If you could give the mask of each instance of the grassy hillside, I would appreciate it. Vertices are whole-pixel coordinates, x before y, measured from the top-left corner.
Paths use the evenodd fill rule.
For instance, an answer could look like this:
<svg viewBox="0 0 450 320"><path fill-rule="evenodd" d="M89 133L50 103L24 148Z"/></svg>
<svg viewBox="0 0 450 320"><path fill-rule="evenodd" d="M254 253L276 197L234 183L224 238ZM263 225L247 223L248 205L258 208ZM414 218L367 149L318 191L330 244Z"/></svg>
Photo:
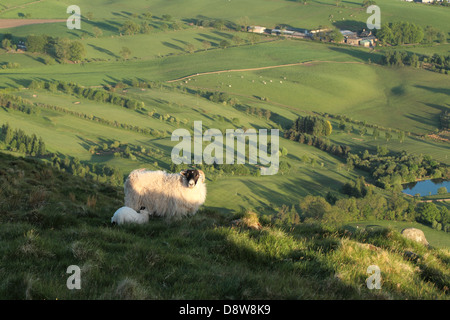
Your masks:
<svg viewBox="0 0 450 320"><path fill-rule="evenodd" d="M370 14L367 14L362 6L362 2L341 1L339 8L333 0L299 2L288 0L248 0L244 2L215 0L194 0L187 3L181 0L171 1L160 0L151 2L140 0L133 1L124 9L122 0L111 1L107 0L96 1L94 5L91 1L82 0L76 3L82 10L82 14L92 13L93 21L104 20L108 23L129 18L134 14L139 15L148 11L152 12L153 16L160 18L165 14L169 14L176 19L186 19L201 16L212 18L219 18L235 22L243 16L247 16L252 24L273 27L281 23L301 28L315 28L321 25L332 25L345 27L359 26L365 23ZM414 20L424 27L432 21L435 27L449 31L446 8L399 1L381 0L376 3L382 10L383 20L385 22ZM59 19L67 18L66 9L72 3L68 0L48 0L30 4L26 4L34 1L13 1L8 2L0 13L0 18L19 18L21 14L32 13L32 18ZM279 21L282 16L284 21ZM109 10L104 10L105 6Z"/></svg>
<svg viewBox="0 0 450 320"><path fill-rule="evenodd" d="M10 130L23 130L13 139L9 130L0 130L0 299L445 299L449 299L450 272L447 203L428 208L417 199L401 195L401 182L449 175L448 141L428 136L444 137L450 103L450 75L429 70L424 60L420 67L392 67L382 64L384 54L391 49L426 55L449 55L450 44L437 41L425 44L365 48L333 43L253 34L239 30L238 25L284 26L313 29L320 25L362 31L369 15L359 2L327 0L320 1L268 0L133 0L79 0L83 18L81 30L69 30L64 22L30 25L0 29L0 42L11 34L13 44L31 35L45 34L52 37L42 53L22 52L0 48L0 126L8 122ZM178 142L170 140L173 132L181 127L192 132L195 121L201 121L204 129L280 129L280 172L272 176L259 176L259 164L204 166L209 194L199 214L181 221L152 220L144 226L111 227L110 218L123 203L122 179L137 167L180 172L172 164L171 151ZM423 27L430 25L448 36L450 8L395 0L378 0L383 22L408 21ZM0 4L0 19L66 19L69 0L13 0ZM290 128L298 117L317 115L324 130L310 137ZM66 289L66 268L76 264L82 269L82 291ZM71 47L60 38L81 42L86 51L80 62L62 58L61 52ZM431 248L404 239L399 232L408 226L423 229ZM370 290L366 287L367 269L371 264L381 267L382 290ZM129 35L121 29L125 22L134 21L141 30ZM37 137L42 138L47 152L42 152ZM215 21L210 26L200 25L199 20ZM29 154L40 161L21 158Z"/></svg>
<svg viewBox="0 0 450 320"><path fill-rule="evenodd" d="M427 248L405 239L394 229L382 229L375 231L352 232L314 224L303 224L289 231L266 224L259 230L251 229L249 221L256 219L251 214L224 214L206 208L193 217L177 222L152 219L147 225L137 226L111 227L110 219L115 210L122 205L123 190L96 183L87 183L82 179L68 175L36 162L0 154L0 177L1 181L0 206L1 263L0 298L5 299L284 299L448 299L450 253L447 249ZM368 290L365 282L368 276L366 270L369 265L379 265L382 278L382 290ZM65 284L69 275L65 272L70 264L81 267L81 290L68 290ZM409 259L407 251L413 251L419 259ZM242 223L233 226L232 221L240 216Z"/></svg>

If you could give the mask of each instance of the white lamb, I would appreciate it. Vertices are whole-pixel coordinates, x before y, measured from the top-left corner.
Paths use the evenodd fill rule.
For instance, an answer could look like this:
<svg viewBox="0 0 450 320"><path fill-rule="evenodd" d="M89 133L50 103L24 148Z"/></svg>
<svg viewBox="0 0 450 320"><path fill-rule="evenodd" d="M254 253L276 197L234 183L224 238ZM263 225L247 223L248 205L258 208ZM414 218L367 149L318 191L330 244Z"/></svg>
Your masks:
<svg viewBox="0 0 450 320"><path fill-rule="evenodd" d="M126 223L132 223L143 224L148 222L149 220L149 211L146 209L141 209L139 213L135 210L129 207L125 206L120 208L116 211L111 219L111 223L114 224L114 223L120 225Z"/></svg>
<svg viewBox="0 0 450 320"><path fill-rule="evenodd" d="M205 176L202 170L185 170L177 174L173 174L162 171L151 171L143 169L139 169L131 172L126 180L124 185L125 201L125 205L134 209L138 209L142 206L146 208L152 215L176 219L195 214L206 199L206 193Z"/></svg>

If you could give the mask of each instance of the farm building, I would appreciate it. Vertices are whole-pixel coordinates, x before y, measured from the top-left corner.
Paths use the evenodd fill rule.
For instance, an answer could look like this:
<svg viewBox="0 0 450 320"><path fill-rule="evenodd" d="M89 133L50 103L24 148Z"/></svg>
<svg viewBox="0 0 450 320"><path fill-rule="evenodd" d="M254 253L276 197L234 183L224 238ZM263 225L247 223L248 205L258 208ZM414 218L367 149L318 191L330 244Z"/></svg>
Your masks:
<svg viewBox="0 0 450 320"><path fill-rule="evenodd" d="M355 45L355 46L359 45L359 43L362 39L362 38L356 35L352 35L345 38L345 43L349 44L350 45Z"/></svg>
<svg viewBox="0 0 450 320"><path fill-rule="evenodd" d="M371 40L365 39L364 39L360 41L359 44L364 47L370 47L372 44Z"/></svg>
<svg viewBox="0 0 450 320"><path fill-rule="evenodd" d="M310 33L313 34L323 32L329 32L333 30L329 28L318 28L320 29L311 30Z"/></svg>
<svg viewBox="0 0 450 320"><path fill-rule="evenodd" d="M356 46L362 46L367 47L374 46L376 39L376 38L369 29L367 32L364 28L363 30L359 35L355 32L348 30L340 30L341 33L344 37L343 43Z"/></svg>
<svg viewBox="0 0 450 320"><path fill-rule="evenodd" d="M249 26L247 29L248 32L259 33L264 33L266 29L265 27L259 26Z"/></svg>
<svg viewBox="0 0 450 320"><path fill-rule="evenodd" d="M355 36L357 35L356 32L355 32L348 30L340 30L341 33L344 37Z"/></svg>

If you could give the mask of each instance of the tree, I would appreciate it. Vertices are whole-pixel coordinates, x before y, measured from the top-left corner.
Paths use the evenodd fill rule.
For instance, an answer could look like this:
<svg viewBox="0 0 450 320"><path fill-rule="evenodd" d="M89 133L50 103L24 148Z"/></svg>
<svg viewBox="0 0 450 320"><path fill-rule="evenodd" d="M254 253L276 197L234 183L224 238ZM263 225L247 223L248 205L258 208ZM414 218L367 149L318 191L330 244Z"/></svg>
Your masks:
<svg viewBox="0 0 450 320"><path fill-rule="evenodd" d="M380 134L378 129L376 128L374 128L372 135L374 140L377 140L378 139Z"/></svg>
<svg viewBox="0 0 450 320"><path fill-rule="evenodd" d="M426 43L432 43L435 39L439 31L435 28L429 25L425 28L424 33L424 39Z"/></svg>
<svg viewBox="0 0 450 320"><path fill-rule="evenodd" d="M150 20L152 17L152 13L150 11L146 11L148 12L143 13L144 18Z"/></svg>
<svg viewBox="0 0 450 320"><path fill-rule="evenodd" d="M87 12L86 14L86 18L89 20L92 20L94 16L95 15L91 12Z"/></svg>
<svg viewBox="0 0 450 320"><path fill-rule="evenodd" d="M440 212L439 210L434 203L430 202L428 202L419 207L419 212L418 221L424 223L431 225L434 221L440 221Z"/></svg>
<svg viewBox="0 0 450 320"><path fill-rule="evenodd" d="M219 45L222 49L224 49L230 46L230 42L227 40L222 40Z"/></svg>
<svg viewBox="0 0 450 320"><path fill-rule="evenodd" d="M363 7L366 8L372 5L374 5L377 3L373 0L364 0L362 4Z"/></svg>
<svg viewBox="0 0 450 320"><path fill-rule="evenodd" d="M417 68L420 66L419 59L419 57L414 53L410 56L409 61L409 63L412 67Z"/></svg>
<svg viewBox="0 0 450 320"><path fill-rule="evenodd" d="M77 62L81 61L86 55L86 50L83 43L82 43L78 41L72 41L69 46L68 59L72 61Z"/></svg>
<svg viewBox="0 0 450 320"><path fill-rule="evenodd" d="M385 134L385 140L388 141L392 138L392 134L390 132L386 131Z"/></svg>
<svg viewBox="0 0 450 320"><path fill-rule="evenodd" d="M39 137L38 146L38 154L39 156L43 156L47 153L46 151L46 147L44 142L41 137L40 139Z"/></svg>
<svg viewBox="0 0 450 320"><path fill-rule="evenodd" d="M398 138L400 142L400 143L404 143L403 142L405 138L405 133L404 131L400 131L399 133L398 131Z"/></svg>
<svg viewBox="0 0 450 320"><path fill-rule="evenodd" d="M441 44L445 44L447 41L447 37L445 33L441 31L437 33L437 38L439 43Z"/></svg>
<svg viewBox="0 0 450 320"><path fill-rule="evenodd" d="M179 21L175 21L172 25L172 29L175 30L181 30L183 27L182 23Z"/></svg>
<svg viewBox="0 0 450 320"><path fill-rule="evenodd" d="M120 30L121 34L122 32L128 35L132 35L137 33L139 32L141 28L140 27L136 22L129 20L128 20L121 26Z"/></svg>
<svg viewBox="0 0 450 320"><path fill-rule="evenodd" d="M194 53L195 51L195 46L193 44L189 43L187 45L186 43L185 50L189 53Z"/></svg>
<svg viewBox="0 0 450 320"><path fill-rule="evenodd" d="M210 42L205 40L205 41L202 42L202 46L205 51L206 51L211 47L211 43Z"/></svg>
<svg viewBox="0 0 450 320"><path fill-rule="evenodd" d="M164 14L163 16L162 14L162 19L166 21L170 21L172 20L172 16L168 14Z"/></svg>
<svg viewBox="0 0 450 320"><path fill-rule="evenodd" d="M331 205L327 202L325 198L318 196L314 196L308 195L300 202L299 206L301 210L301 214L303 218L311 218L316 220L320 220L324 215L326 213L330 211Z"/></svg>
<svg viewBox="0 0 450 320"><path fill-rule="evenodd" d="M46 49L45 51L47 45L49 41L48 37L44 35L37 35L39 36L32 35L28 35L25 42L26 44L27 50L30 52L36 52L45 53Z"/></svg>
<svg viewBox="0 0 450 320"><path fill-rule="evenodd" d="M344 37L342 33L337 29L333 29L329 34L329 36L330 40L336 43L339 43L343 41L344 39Z"/></svg>
<svg viewBox="0 0 450 320"><path fill-rule="evenodd" d="M332 126L330 121L326 120L325 123L325 136L327 136L331 135L332 131Z"/></svg>
<svg viewBox="0 0 450 320"><path fill-rule="evenodd" d="M162 31L166 32L169 28L168 24L166 23L162 23L161 26L160 25Z"/></svg>
<svg viewBox="0 0 450 320"><path fill-rule="evenodd" d="M242 26L245 32L246 31L248 26L250 25L250 20L248 16L244 16L244 17L239 18L237 22L241 30L242 30Z"/></svg>
<svg viewBox="0 0 450 320"><path fill-rule="evenodd" d="M447 188L445 187L440 187L437 192L437 193L441 195L444 194L448 193Z"/></svg>
<svg viewBox="0 0 450 320"><path fill-rule="evenodd" d="M11 40L7 38L4 38L2 41L2 48L6 50L10 50L12 46Z"/></svg>
<svg viewBox="0 0 450 320"><path fill-rule="evenodd" d="M128 59L131 54L131 50L127 47L122 47L122 48L119 54L125 59Z"/></svg>
<svg viewBox="0 0 450 320"><path fill-rule="evenodd" d="M67 39L65 38L61 38L57 40L54 47L55 49L55 53L56 57L60 59L65 60L69 59L70 43L71 42Z"/></svg>
<svg viewBox="0 0 450 320"><path fill-rule="evenodd" d="M239 46L242 42L242 37L241 39L238 35L234 35L232 39L232 41L233 41L235 45Z"/></svg>
<svg viewBox="0 0 450 320"><path fill-rule="evenodd" d="M140 32L144 34L149 34L153 29L153 27L147 23L142 21L141 26Z"/></svg>
<svg viewBox="0 0 450 320"><path fill-rule="evenodd" d="M247 37L247 39L252 45L256 43L258 39L258 36L254 33L249 33Z"/></svg>
<svg viewBox="0 0 450 320"><path fill-rule="evenodd" d="M103 35L103 31L99 28L98 27L94 27L93 30L93 32L96 38L97 38L102 35Z"/></svg>

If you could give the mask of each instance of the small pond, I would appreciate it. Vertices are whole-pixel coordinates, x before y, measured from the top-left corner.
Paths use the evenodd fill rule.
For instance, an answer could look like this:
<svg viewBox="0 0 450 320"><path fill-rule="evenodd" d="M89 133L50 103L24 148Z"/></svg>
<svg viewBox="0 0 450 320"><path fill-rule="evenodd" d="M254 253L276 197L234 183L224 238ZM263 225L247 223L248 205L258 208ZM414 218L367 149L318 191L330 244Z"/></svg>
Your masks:
<svg viewBox="0 0 450 320"><path fill-rule="evenodd" d="M420 193L420 196L436 195L439 188L444 187L450 192L450 180L436 179L432 179L426 180L416 182L408 183L403 185L404 188L402 192L413 196Z"/></svg>

